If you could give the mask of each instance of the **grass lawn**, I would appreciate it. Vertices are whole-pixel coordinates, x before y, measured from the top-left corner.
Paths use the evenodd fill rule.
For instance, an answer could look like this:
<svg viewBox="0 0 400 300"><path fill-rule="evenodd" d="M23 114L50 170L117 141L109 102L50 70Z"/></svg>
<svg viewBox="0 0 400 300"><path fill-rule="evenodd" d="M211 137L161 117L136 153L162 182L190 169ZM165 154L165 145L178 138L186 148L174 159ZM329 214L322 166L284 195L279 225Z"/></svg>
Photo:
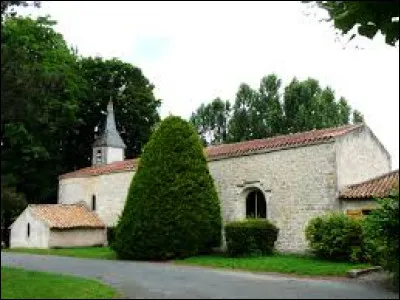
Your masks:
<svg viewBox="0 0 400 300"><path fill-rule="evenodd" d="M246 270L256 272L273 272L307 276L345 276L347 271L351 269L361 269L371 266L368 264L361 264L345 262L336 262L321 260L315 258L297 255L275 254L271 256L257 257L231 258L221 255L196 256L182 260L177 260L173 262L179 264L205 266L230 269ZM19 252L37 254L66 256L97 259L116 259L115 253L108 247L90 247L86 248L47 249L4 249L1 251L14 252Z"/></svg>
<svg viewBox="0 0 400 300"><path fill-rule="evenodd" d="M71 248L49 249L36 249L20 248L6 249L2 249L2 251L7 252L17 252L34 254L51 255L65 256L85 258L96 259L115 259L116 257L115 253L108 247L83 247L81 248Z"/></svg>
<svg viewBox="0 0 400 300"><path fill-rule="evenodd" d="M345 262L332 262L304 256L294 255L275 254L270 256L256 257L231 258L221 255L198 256L176 261L174 262L178 264L206 266L230 269L234 269L258 272L274 272L298 275L315 276L345 276L347 271L351 269L361 269L371 266L368 264L357 264Z"/></svg>
<svg viewBox="0 0 400 300"><path fill-rule="evenodd" d="M21 269L1 267L1 299L105 299L116 298L120 296L114 289L97 281L69 276L49 273L28 271Z"/></svg>

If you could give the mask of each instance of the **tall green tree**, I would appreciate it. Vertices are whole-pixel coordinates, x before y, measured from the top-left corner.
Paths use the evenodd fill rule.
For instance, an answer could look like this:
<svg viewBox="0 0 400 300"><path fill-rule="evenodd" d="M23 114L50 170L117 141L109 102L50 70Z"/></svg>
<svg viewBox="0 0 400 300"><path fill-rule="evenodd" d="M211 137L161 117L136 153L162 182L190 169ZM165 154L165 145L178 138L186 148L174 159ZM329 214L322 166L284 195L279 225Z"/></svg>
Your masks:
<svg viewBox="0 0 400 300"><path fill-rule="evenodd" d="M357 110L354 110L352 115L353 119L353 124L362 123L364 122L364 117L362 113Z"/></svg>
<svg viewBox="0 0 400 300"><path fill-rule="evenodd" d="M55 201L57 193L57 175L67 170L63 159L66 152L70 150L65 148L66 136L73 126L76 120L77 103L82 95L80 91L81 81L74 56L61 35L54 31L53 26L56 23L47 18L34 19L18 17L9 17L2 23L1 56L1 162L2 174L11 174L15 179L16 184L15 188L16 192L24 194L28 202L40 202Z"/></svg>
<svg viewBox="0 0 400 300"><path fill-rule="evenodd" d="M280 98L279 91L281 87L282 81L278 78L276 74L272 74L262 78L260 83L259 94L259 105L261 113L254 116L255 118L259 116L263 117L263 122L259 122L260 125L266 127L266 133L258 136L260 138L273 136L279 134L284 133L284 119L282 106Z"/></svg>
<svg viewBox="0 0 400 300"><path fill-rule="evenodd" d="M229 135L228 140L234 142L245 141L253 138L253 129L251 124L255 122L250 117L254 115L253 104L257 100L258 96L257 91L253 90L248 84L243 83L239 87L233 107L232 117L229 122L228 133Z"/></svg>
<svg viewBox="0 0 400 300"><path fill-rule="evenodd" d="M211 144L216 144L223 143L227 138L228 122L230 117L231 111L231 105L229 101L224 101L219 98L216 98L211 102L207 105L203 104L192 114L189 121L197 128L199 134L202 140L204 145Z"/></svg>
<svg viewBox="0 0 400 300"><path fill-rule="evenodd" d="M342 97L339 99L338 106L339 124L349 124L350 122L350 118L351 108L348 104L347 100L343 97Z"/></svg>
<svg viewBox="0 0 400 300"><path fill-rule="evenodd" d="M385 40L388 45L394 46L399 41L399 1L394 1L301 1L307 3L312 2L316 4L318 7L327 11L330 17L325 21L333 22L334 26L343 34L348 34L353 28L357 26L357 33L352 35L350 39L354 38L357 34L368 38L372 39L379 31L385 36Z"/></svg>
<svg viewBox="0 0 400 300"><path fill-rule="evenodd" d="M362 115L357 111L353 111L346 99L342 97L337 100L333 89L329 87L321 87L316 79L311 78L301 81L295 78L284 88L284 94L280 96L281 81L274 73L262 78L259 89L255 90L245 83L241 84L236 95L231 118L229 119L226 139L222 137L222 142L236 142L271 137L278 135L350 124L350 116L353 112L353 123L363 121ZM192 118L192 122L198 130L201 135L212 127L211 104L202 104Z"/></svg>
<svg viewBox="0 0 400 300"><path fill-rule="evenodd" d="M125 151L126 157L131 158L139 155L142 148L149 138L154 126L160 119L158 111L162 101L155 97L153 92L154 86L143 74L141 69L130 64L116 59L107 60L98 57L94 58L81 58L78 63L79 72L86 84L82 90L85 96L79 103L77 116L79 120L69 138L71 152L68 158L68 164L71 169L76 169L90 165L92 153L92 143L96 134L95 129L100 129L103 125L107 103L111 100L113 101L117 127L127 147Z"/></svg>

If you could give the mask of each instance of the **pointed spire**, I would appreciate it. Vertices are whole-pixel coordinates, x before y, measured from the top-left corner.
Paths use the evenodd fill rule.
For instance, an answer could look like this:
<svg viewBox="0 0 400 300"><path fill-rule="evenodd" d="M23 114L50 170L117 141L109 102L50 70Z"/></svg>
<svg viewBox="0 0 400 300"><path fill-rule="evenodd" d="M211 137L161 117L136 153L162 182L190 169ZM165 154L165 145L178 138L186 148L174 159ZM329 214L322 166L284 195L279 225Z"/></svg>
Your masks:
<svg viewBox="0 0 400 300"><path fill-rule="evenodd" d="M123 141L118 132L116 126L113 104L111 100L110 100L107 106L107 117L105 125L103 130L100 134L96 139L92 147L106 147L123 148L127 148Z"/></svg>

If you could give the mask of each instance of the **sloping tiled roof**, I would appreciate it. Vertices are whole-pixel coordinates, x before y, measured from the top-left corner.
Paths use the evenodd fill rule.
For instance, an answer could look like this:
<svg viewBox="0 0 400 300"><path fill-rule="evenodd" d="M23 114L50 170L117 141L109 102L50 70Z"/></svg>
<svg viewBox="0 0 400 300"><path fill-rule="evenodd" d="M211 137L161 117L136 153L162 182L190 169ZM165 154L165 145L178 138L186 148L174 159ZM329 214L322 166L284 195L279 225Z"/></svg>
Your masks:
<svg viewBox="0 0 400 300"><path fill-rule="evenodd" d="M319 143L330 140L336 137L342 136L355 129L364 126L364 124L358 124L356 125L348 125L339 127L316 130L287 135L278 136L265 139L260 139L243 142L228 144L216 145L205 148L205 154L209 161L210 160L244 155L254 153L265 150L273 149L277 149L295 146L305 146L311 144ZM61 179L76 177L84 177L124 171L134 170L137 166L138 159L132 159L99 166L94 166L82 169L69 173L63 174L58 178Z"/></svg>
<svg viewBox="0 0 400 300"><path fill-rule="evenodd" d="M105 165L93 166L85 168L80 169L73 172L63 174L58 178L61 179L79 177L85 177L98 175L119 172L131 171L137 168L138 159L131 159L127 160L115 162Z"/></svg>
<svg viewBox="0 0 400 300"><path fill-rule="evenodd" d="M39 204L37 205L29 205L30 208L34 215L46 223L47 223L50 228L61 229L84 228L105 228L105 224L101 220L95 213L91 211L83 204Z"/></svg>
<svg viewBox="0 0 400 300"><path fill-rule="evenodd" d="M384 197L388 196L394 187L398 187L399 181L399 170L396 170L360 183L351 185L343 189L340 194L340 198L345 199L367 199L375 197Z"/></svg>
<svg viewBox="0 0 400 300"><path fill-rule="evenodd" d="M326 141L336 137L341 136L359 127L363 126L363 124L359 124L355 125L349 125L340 127L315 130L288 135L278 136L266 139L260 139L237 143L212 146L208 147L206 150L208 157L212 159L224 157L238 156L255 152L262 150L281 148L293 146L304 146L310 144Z"/></svg>

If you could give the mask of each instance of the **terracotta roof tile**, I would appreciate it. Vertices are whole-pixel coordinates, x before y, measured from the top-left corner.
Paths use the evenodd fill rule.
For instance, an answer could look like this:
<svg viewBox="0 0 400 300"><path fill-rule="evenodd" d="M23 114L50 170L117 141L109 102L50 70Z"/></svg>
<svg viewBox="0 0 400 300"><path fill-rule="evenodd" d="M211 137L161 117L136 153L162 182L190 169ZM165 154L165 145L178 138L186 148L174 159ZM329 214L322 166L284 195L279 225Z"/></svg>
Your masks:
<svg viewBox="0 0 400 300"><path fill-rule="evenodd" d="M91 211L83 204L38 204L36 205L29 205L29 207L33 213L35 215L49 225L50 228L62 229L79 228L105 228L105 224L101 221L97 214Z"/></svg>
<svg viewBox="0 0 400 300"><path fill-rule="evenodd" d="M294 146L303 146L316 143L320 143L345 134L364 125L365 124L360 124L356 125L348 125L334 128L330 128L310 131L287 135L278 136L266 139L260 139L236 143L211 146L204 149L206 157L210 160L238 156L253 153L264 150L272 149L276 149ZM138 159L132 159L99 166L94 166L82 169L59 176L59 179L78 177L84 177L104 174L116 172L120 172L133 170L137 168Z"/></svg>
<svg viewBox="0 0 400 300"><path fill-rule="evenodd" d="M389 196L389 195L393 188L398 187L399 183L399 170L396 170L389 173L384 174L366 181L356 184L351 185L343 189L340 194L340 198L345 199L364 199L376 197L380 198L383 197Z"/></svg>
<svg viewBox="0 0 400 300"><path fill-rule="evenodd" d="M114 162L106 165L94 166L89 167L80 169L73 172L63 174L59 176L59 179L79 177L83 177L92 176L110 173L130 171L136 169L138 163L138 159L132 159L128 160Z"/></svg>
<svg viewBox="0 0 400 300"><path fill-rule="evenodd" d="M335 137L341 136L359 127L363 126L363 124L356 125L349 125L340 127L315 130L293 134L278 136L266 139L260 139L237 143L212 146L206 148L208 158L215 159L215 158L235 156L247 154L263 150L271 149L294 146L302 146L329 140Z"/></svg>

